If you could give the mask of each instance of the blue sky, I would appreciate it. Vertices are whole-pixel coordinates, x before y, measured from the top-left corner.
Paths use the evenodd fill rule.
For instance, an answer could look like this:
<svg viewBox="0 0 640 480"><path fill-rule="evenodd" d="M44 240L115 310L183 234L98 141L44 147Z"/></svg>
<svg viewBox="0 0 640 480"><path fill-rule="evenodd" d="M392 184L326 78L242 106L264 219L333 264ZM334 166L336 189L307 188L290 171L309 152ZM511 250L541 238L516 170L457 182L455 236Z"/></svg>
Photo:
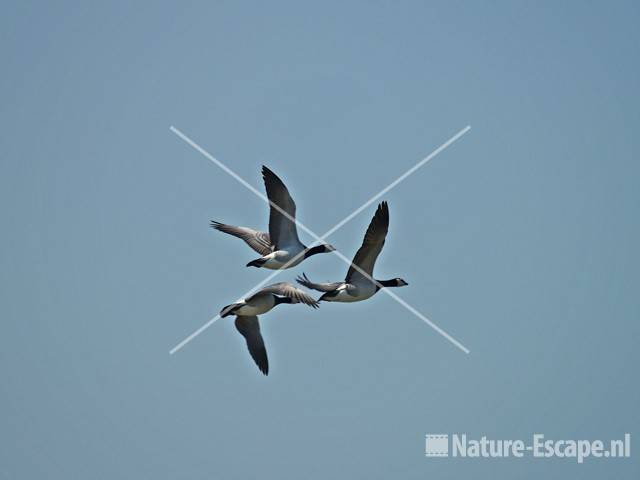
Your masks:
<svg viewBox="0 0 640 480"><path fill-rule="evenodd" d="M639 432L636 340L640 334L638 190L639 64L638 5L633 2L401 2L357 2L324 4L223 2L81 4L14 3L3 8L2 29L0 208L2 212L1 324L0 478L382 478L539 477L637 478L638 459L586 461L425 459L424 434L463 432L475 437L526 438L537 431L554 438L611 439ZM231 321L220 321L173 357L167 350L268 274L243 265L256 256L245 245L208 228L211 219L265 229L268 214L264 203L168 131L173 124L261 190L260 165L266 164L285 180L297 202L299 219L315 231L325 231L467 124L473 130L387 195L392 225L375 273L380 278L400 276L410 284L396 292L472 350L466 356L386 295L355 305L283 306L264 316L262 326L272 365L268 379L259 375ZM339 280L347 267L335 256L321 255L277 277L289 281L302 271L319 280ZM356 251L375 208L371 206L329 239L349 257Z"/></svg>

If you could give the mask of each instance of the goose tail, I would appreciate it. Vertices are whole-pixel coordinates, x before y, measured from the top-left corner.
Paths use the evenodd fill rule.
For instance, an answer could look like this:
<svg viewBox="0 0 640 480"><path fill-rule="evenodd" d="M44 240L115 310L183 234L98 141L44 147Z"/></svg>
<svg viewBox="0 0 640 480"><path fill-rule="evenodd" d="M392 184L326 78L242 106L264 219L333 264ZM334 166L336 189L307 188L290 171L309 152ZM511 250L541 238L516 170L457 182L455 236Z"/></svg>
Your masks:
<svg viewBox="0 0 640 480"><path fill-rule="evenodd" d="M246 264L246 267L254 267L261 268L266 262L267 261L263 258L258 258Z"/></svg>
<svg viewBox="0 0 640 480"><path fill-rule="evenodd" d="M233 303L222 308L222 309L219 314L221 318L224 318L228 316L233 314L233 311L238 307L242 305L238 303Z"/></svg>

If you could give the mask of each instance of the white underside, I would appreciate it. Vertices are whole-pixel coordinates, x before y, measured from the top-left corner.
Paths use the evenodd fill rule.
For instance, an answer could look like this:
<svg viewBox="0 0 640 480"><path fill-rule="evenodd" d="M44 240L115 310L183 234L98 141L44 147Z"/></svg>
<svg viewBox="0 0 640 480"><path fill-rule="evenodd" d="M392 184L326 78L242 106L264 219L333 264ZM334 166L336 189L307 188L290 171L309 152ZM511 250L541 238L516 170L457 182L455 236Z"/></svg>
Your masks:
<svg viewBox="0 0 640 480"><path fill-rule="evenodd" d="M260 296L255 298L249 303L247 303L234 311L233 315L248 316L255 316L260 315L269 311L275 306L275 298L271 295Z"/></svg>
<svg viewBox="0 0 640 480"><path fill-rule="evenodd" d="M286 268L291 268L301 263L304 259L303 248L299 248L295 249L293 248L286 250L279 250L262 257L262 258L268 260L261 267L274 270L282 269L286 265ZM294 261L287 265L294 257Z"/></svg>
<svg viewBox="0 0 640 480"><path fill-rule="evenodd" d="M370 283L354 285L355 289L353 289L348 293L346 284L337 288L338 295L326 298L325 301L338 302L346 302L344 303L363 301L373 296L376 292L376 286Z"/></svg>

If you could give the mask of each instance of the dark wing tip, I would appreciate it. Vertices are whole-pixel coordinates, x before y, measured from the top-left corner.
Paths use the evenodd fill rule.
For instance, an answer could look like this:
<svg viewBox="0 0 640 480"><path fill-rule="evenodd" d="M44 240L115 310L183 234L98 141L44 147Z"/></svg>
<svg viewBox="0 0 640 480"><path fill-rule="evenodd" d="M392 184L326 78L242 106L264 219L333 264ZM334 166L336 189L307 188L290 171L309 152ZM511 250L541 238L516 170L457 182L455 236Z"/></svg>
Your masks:
<svg viewBox="0 0 640 480"><path fill-rule="evenodd" d="M265 181L265 185L271 185L269 184L278 185L282 187L282 188L287 189L283 181L270 169L264 165L262 167L262 172L263 180Z"/></svg>
<svg viewBox="0 0 640 480"><path fill-rule="evenodd" d="M302 299L303 303L315 309L319 308L319 306L318 302L314 298L309 295L305 294L304 292L301 296L301 301Z"/></svg>
<svg viewBox="0 0 640 480"><path fill-rule="evenodd" d="M210 226L215 229L222 232L229 233L224 229L229 227L225 224L224 223L213 220L210 221Z"/></svg>
<svg viewBox="0 0 640 480"><path fill-rule="evenodd" d="M388 217L389 215L388 205L387 201L382 201L378 206L376 214L378 214L378 212L382 215Z"/></svg>
<svg viewBox="0 0 640 480"><path fill-rule="evenodd" d="M299 276L295 279L299 284L309 289L315 289L315 285L311 281L304 273L303 276Z"/></svg>
<svg viewBox="0 0 640 480"><path fill-rule="evenodd" d="M251 357L258 368L264 375L268 375L269 365L267 352L264 343L260 330L257 316L237 316L235 322L236 328L244 338Z"/></svg>
<svg viewBox="0 0 640 480"><path fill-rule="evenodd" d="M382 201L378 206L376 212L374 216L374 220L382 222L382 225L388 228L389 220L389 214L388 205L386 201Z"/></svg>
<svg viewBox="0 0 640 480"><path fill-rule="evenodd" d="M277 177L273 171L266 166L264 165L262 165L262 173L263 177L272 176L273 176Z"/></svg>
<svg viewBox="0 0 640 480"><path fill-rule="evenodd" d="M292 285L290 286L294 291L293 297L299 301L313 308L319 308L316 300L305 292L303 290L299 289ZM302 280L301 277L298 277L298 281ZM305 283L300 283L305 286Z"/></svg>

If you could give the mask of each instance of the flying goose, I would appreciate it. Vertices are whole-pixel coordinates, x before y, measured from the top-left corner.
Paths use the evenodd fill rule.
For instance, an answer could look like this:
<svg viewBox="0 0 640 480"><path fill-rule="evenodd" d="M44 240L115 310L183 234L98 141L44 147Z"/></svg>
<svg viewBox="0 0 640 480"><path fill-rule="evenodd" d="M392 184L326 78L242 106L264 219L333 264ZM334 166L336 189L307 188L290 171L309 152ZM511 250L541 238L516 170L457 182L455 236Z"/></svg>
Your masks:
<svg viewBox="0 0 640 480"><path fill-rule="evenodd" d="M246 227L240 227L228 225L215 221L211 221L211 226L215 229L242 239L254 250L263 256L250 262L246 266L251 266L276 270L293 267L312 255L334 251L334 247L328 244L322 244L310 248L301 243L298 237L295 221L296 206L286 187L279 177L268 168L263 165L262 172L268 198L270 202L269 233L257 231ZM275 209L274 204L280 207Z"/></svg>
<svg viewBox="0 0 640 480"><path fill-rule="evenodd" d="M383 247L388 229L389 221L388 205L385 201L378 205L376 212L369 225L364 237L362 245L357 252L343 282L325 283L315 283L310 281L306 274L297 278L298 283L308 288L324 292L318 301L349 302L355 302L365 300L371 297L382 287L398 287L408 285L401 277L388 280L378 280L372 281L375 262ZM356 265L369 276L367 277L353 267Z"/></svg>
<svg viewBox="0 0 640 480"><path fill-rule="evenodd" d="M259 369L264 375L268 375L268 359L257 316L266 313L281 303L303 303L314 308L319 308L318 302L308 294L289 283L283 282L267 286L250 296L238 302L225 306L220 313L221 319L230 315L236 315L235 326L245 339L249 352Z"/></svg>

